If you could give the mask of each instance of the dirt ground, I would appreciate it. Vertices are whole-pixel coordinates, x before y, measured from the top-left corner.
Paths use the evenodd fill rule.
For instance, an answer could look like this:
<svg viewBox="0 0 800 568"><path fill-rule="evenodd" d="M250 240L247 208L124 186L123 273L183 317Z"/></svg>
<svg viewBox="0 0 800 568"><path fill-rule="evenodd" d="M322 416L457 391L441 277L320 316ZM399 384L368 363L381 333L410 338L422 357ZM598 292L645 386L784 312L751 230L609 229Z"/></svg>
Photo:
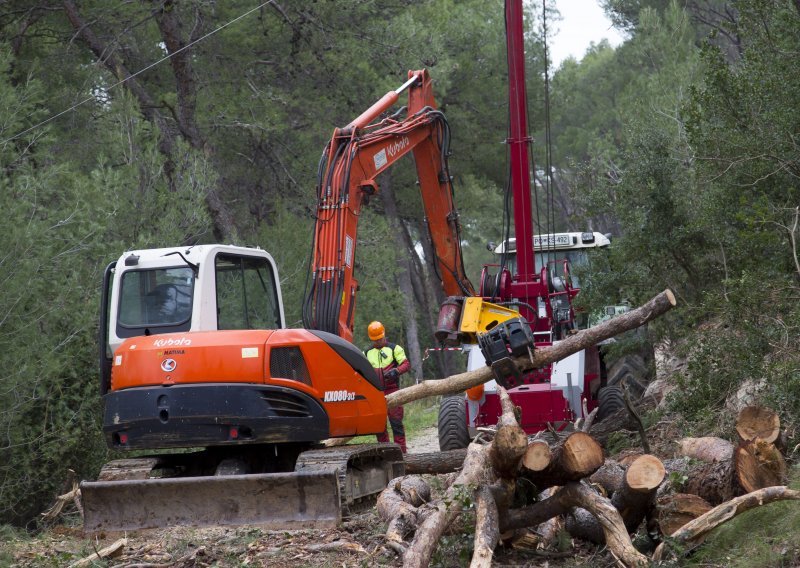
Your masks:
<svg viewBox="0 0 800 568"><path fill-rule="evenodd" d="M402 561L383 543L384 524L373 510L350 519L335 530L268 531L253 527L175 528L88 536L82 532L78 512L74 509L66 512L53 526L36 536L6 539L0 545L0 566L35 568L70 566L129 568L259 567L294 568L301 567L402 566ZM498 549L492 566L518 566L560 568L584 566L614 566L614 560L606 553L591 547L574 543L567 539L562 545L561 552L543 553L539 551L509 548ZM472 550L472 533L468 530L462 533L443 536L430 566L448 568L468 565ZM409 452L418 453L439 451L436 427L428 427L409 439ZM115 544L120 546L113 556L102 560L88 560L94 553ZM471 511L465 511L466 520L462 525L470 528Z"/></svg>
<svg viewBox="0 0 800 568"><path fill-rule="evenodd" d="M410 438L407 443L408 453L431 453L439 451L437 427L433 426L432 427L426 428L417 433L414 437Z"/></svg>

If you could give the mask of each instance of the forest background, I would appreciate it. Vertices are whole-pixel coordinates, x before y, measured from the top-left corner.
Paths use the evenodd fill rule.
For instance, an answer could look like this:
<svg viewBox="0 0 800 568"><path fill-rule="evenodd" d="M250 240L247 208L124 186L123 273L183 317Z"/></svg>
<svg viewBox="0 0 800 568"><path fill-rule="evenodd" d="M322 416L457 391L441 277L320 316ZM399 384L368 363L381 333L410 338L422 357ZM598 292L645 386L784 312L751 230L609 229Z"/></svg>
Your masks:
<svg viewBox="0 0 800 568"><path fill-rule="evenodd" d="M451 162L468 272L476 282L482 263L493 261L485 243L501 241L506 182L506 77L503 8L501 0L308 0L259 2L210 0L115 2L102 0L9 0L0 5L0 441L0 522L29 527L62 487L69 468L80 478L92 478L109 455L103 442L97 364L98 306L103 269L127 249L221 242L266 248L278 262L288 323L298 327L313 223L317 163L334 127L344 125L389 90L404 82L408 69L428 68L453 133ZM688 434L729 419L723 402L746 381L792 425L800 414L800 263L797 244L800 192L800 0L604 0L605 11L628 38L621 46L594 45L580 62L569 59L550 73L549 146L546 126L544 30L541 5L526 6L528 86L539 209L537 231L595 230L614 235L610 252L595 257L581 301L590 310L627 299L633 306L670 286L682 307L649 330L654 342L683 351L688 363L671 406ZM416 377L441 377L459 369L458 357L421 359L432 338L441 289L425 259L431 256L411 159L379 179L381 191L361 220L356 271L361 283L356 319L356 343L366 343L365 324L377 316L410 353ZM171 53L170 59L132 76Z"/></svg>

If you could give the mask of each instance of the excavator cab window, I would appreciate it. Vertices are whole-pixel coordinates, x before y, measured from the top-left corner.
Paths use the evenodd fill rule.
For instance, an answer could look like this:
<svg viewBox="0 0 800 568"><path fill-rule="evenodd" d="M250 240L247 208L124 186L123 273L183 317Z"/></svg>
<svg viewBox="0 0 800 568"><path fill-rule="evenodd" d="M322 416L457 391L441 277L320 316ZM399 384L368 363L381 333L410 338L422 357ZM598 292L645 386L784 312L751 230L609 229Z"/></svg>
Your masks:
<svg viewBox="0 0 800 568"><path fill-rule="evenodd" d="M219 253L215 259L218 329L222 330L241 329L273 329L282 327L275 278L271 265L265 258L241 256Z"/></svg>
<svg viewBox="0 0 800 568"><path fill-rule="evenodd" d="M123 275L120 295L119 316L119 325L129 329L154 328L152 332L189 330L194 286L194 276L191 268L184 266L143 270L128 270Z"/></svg>

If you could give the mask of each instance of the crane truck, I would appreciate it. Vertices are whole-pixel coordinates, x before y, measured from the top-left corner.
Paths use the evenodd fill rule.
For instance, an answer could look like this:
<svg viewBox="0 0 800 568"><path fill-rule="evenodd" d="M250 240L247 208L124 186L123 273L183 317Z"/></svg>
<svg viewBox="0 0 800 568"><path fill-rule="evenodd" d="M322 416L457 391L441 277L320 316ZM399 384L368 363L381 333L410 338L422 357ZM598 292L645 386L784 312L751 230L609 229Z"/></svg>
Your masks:
<svg viewBox="0 0 800 568"><path fill-rule="evenodd" d="M586 323L577 316L571 302L580 291L569 267L587 262L589 251L607 247L611 243L607 237L597 232L580 232L535 234L531 182L532 164L528 126L523 24L523 4L521 0L505 0L506 39L509 79L508 97L509 117L508 145L510 162L508 190L513 198L514 237L506 233L505 240L493 251L499 256L499 264L483 266L478 297L518 310L520 318L497 323L471 341L464 342L463 328L471 321L470 299L452 298L450 311L444 308L440 313L437 336L445 344L461 347L468 355L467 370L490 365L496 379L470 390L464 395L444 398L440 404L438 422L439 443L442 451L465 447L477 427L496 424L500 411L497 384L506 387L513 402L520 410L520 424L529 434L552 426L558 428L598 406L602 416L621 405L621 390L609 388L602 354L597 347L584 350L554 364L522 374L510 362L509 355L524 355L526 351L548 346L579 330Z"/></svg>

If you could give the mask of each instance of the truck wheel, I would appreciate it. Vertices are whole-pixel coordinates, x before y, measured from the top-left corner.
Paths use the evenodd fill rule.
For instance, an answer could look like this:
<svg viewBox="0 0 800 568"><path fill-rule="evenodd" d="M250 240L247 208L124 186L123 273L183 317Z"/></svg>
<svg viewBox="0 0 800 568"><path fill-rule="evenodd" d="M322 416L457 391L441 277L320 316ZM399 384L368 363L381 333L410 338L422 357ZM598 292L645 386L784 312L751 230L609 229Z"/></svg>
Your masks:
<svg viewBox="0 0 800 568"><path fill-rule="evenodd" d="M608 368L607 381L607 386L620 386L627 385L633 397L638 398L643 394L648 384L652 378L652 373L651 368L644 356L638 353L631 353L622 356L613 362Z"/></svg>
<svg viewBox="0 0 800 568"><path fill-rule="evenodd" d="M598 407L597 420L600 421L621 409L625 408L624 396L622 390L619 386L606 386L601 388L598 394Z"/></svg>
<svg viewBox="0 0 800 568"><path fill-rule="evenodd" d="M465 448L469 445L470 440L467 423L466 404L465 399L463 395L446 397L441 400L438 415L438 430L439 446L441 451Z"/></svg>

